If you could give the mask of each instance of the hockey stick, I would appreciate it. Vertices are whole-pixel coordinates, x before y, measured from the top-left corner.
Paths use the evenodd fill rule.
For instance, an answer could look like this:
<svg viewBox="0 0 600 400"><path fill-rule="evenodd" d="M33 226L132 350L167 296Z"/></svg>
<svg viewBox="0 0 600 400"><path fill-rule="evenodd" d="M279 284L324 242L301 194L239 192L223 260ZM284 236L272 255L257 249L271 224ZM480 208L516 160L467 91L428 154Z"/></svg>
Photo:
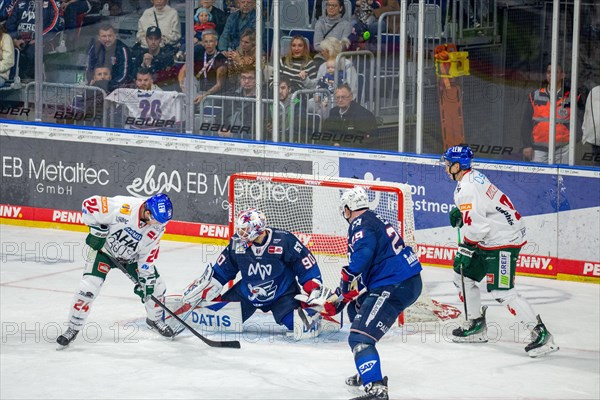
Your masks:
<svg viewBox="0 0 600 400"><path fill-rule="evenodd" d="M190 307L190 308L181 318L182 321L185 321L189 316L204 299L200 298L197 302ZM185 330L185 326L183 328L181 323L179 323L174 330L174 337L176 336Z"/></svg>
<svg viewBox="0 0 600 400"><path fill-rule="evenodd" d="M209 339L200 334L168 308L153 295L149 297L159 306L193 334L209 346L212 347L235 348L241 348L241 345L239 341L217 341ZM126 269L123 264L107 253L103 252L103 254L127 276L136 286L139 282L132 276L129 273Z"/></svg>
<svg viewBox="0 0 600 400"><path fill-rule="evenodd" d="M464 277L463 270L463 266L461 262L460 269L461 281L463 297L463 301L465 316L466 321L468 321L468 315L466 295ZM458 238L457 241L460 246L461 240L460 227L458 227L457 230L458 234Z"/></svg>

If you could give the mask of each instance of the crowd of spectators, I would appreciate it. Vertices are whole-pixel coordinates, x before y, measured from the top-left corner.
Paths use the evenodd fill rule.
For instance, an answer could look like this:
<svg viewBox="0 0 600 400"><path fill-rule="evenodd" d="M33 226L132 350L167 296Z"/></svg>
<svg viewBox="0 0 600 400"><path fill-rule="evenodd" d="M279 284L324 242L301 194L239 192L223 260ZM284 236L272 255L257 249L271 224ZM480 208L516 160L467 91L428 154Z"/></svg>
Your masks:
<svg viewBox="0 0 600 400"><path fill-rule="evenodd" d="M84 85L101 89L107 94L121 88L140 90L162 90L186 93L185 38L184 26L180 18L181 0L129 0L139 16L134 45L128 46L112 16L122 13L126 0L43 0L44 31L44 57L51 53L75 50L77 45L86 36L80 36L81 27L90 12L105 11L104 17L94 21L94 33L85 49L86 59ZM333 104L335 86L347 83L355 99L357 91L357 72L351 61L342 59L340 65L335 65L335 57L341 52L352 48L350 39L358 41L354 26L374 22L373 7L380 3L369 0L352 1L353 10L345 10L344 0L317 1L323 15L314 18L314 35L293 36L288 52L280 57L280 76L285 103L289 102L293 93L298 90L326 88L330 95L309 97L304 109L318 113L324 122ZM217 8L214 0L200 0L194 14L194 66L195 104L201 104L209 95L220 95L248 97L248 84L256 64L256 45L263 49L263 66L269 61L265 45L256 42L256 0L235 0L219 2L224 9ZM0 57L0 88L8 78L14 63L15 48L20 52L19 75L25 82L34 80L36 0L1 0L0 31L2 50ZM81 103L88 97L80 95L73 99L73 108L98 110L97 100L88 105ZM272 96L272 76L270 68L264 68L265 97ZM245 124L250 120L245 101L235 115L245 115ZM354 19L343 18L344 13L354 14Z"/></svg>

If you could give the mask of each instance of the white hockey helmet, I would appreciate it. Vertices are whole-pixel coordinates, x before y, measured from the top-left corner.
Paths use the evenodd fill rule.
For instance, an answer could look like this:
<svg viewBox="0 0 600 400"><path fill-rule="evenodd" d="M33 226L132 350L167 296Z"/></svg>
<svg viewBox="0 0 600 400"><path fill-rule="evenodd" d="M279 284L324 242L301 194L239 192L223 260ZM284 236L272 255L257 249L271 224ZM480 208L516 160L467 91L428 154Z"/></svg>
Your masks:
<svg viewBox="0 0 600 400"><path fill-rule="evenodd" d="M347 207L352 211L369 208L369 202L368 195L366 191L363 187L356 187L345 191L342 195L340 199L340 211L344 217L345 206Z"/></svg>
<svg viewBox="0 0 600 400"><path fill-rule="evenodd" d="M235 226L235 231L239 239L243 242L246 247L248 247L252 241L266 231L266 219L263 213L254 208L250 208L239 213L236 219Z"/></svg>

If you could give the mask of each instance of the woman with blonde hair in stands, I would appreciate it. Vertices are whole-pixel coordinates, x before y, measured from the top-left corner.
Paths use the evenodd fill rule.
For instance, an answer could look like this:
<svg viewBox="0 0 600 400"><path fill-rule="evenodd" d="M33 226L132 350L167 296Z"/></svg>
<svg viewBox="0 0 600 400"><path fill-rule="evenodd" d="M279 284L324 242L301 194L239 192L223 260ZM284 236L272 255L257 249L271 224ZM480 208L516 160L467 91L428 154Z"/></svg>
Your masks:
<svg viewBox="0 0 600 400"><path fill-rule="evenodd" d="M317 68L315 63L310 54L309 41L302 36L298 35L292 38L289 49L287 54L280 59L280 75L286 76L290 79L292 92L305 88L310 84L310 80L315 79Z"/></svg>
<svg viewBox="0 0 600 400"><path fill-rule="evenodd" d="M0 87L3 87L9 78L10 70L14 66L15 62L14 53L14 47L12 39L5 29L4 24L0 24Z"/></svg>
<svg viewBox="0 0 600 400"><path fill-rule="evenodd" d="M241 33L240 44L236 50L226 51L221 52L227 59L227 73L228 79L232 86L233 87L237 86L242 69L243 71L247 66L255 67L256 63L256 35L254 29L247 29ZM262 56L262 65L266 65L266 57Z"/></svg>

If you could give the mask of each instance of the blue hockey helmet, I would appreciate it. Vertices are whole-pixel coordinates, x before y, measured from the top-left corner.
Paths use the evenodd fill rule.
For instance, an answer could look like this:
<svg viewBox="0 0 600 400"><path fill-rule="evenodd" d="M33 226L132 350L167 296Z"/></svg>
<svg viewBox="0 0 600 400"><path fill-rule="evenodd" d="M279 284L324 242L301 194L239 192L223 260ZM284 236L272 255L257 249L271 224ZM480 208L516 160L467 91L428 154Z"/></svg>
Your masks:
<svg viewBox="0 0 600 400"><path fill-rule="evenodd" d="M152 213L152 218L163 225L172 219L173 211L172 203L169 198L166 194L159 193L152 196L146 200L145 205L146 209Z"/></svg>
<svg viewBox="0 0 600 400"><path fill-rule="evenodd" d="M443 159L449 162L451 167L455 163L459 164L461 170L467 170L471 168L471 164L473 157L473 152L468 145L458 145L447 149L443 155Z"/></svg>

